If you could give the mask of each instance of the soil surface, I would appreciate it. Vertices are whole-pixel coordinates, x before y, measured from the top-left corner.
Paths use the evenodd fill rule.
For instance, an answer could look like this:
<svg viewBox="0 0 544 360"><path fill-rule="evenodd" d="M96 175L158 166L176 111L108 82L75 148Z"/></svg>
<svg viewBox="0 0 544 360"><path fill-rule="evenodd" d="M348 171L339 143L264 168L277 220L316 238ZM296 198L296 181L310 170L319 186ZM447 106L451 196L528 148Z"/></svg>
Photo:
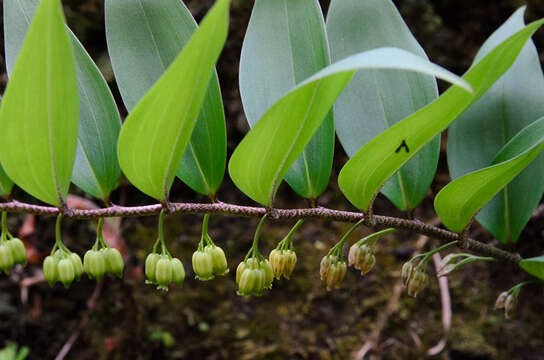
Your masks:
<svg viewBox="0 0 544 360"><path fill-rule="evenodd" d="M439 245L437 241L419 239L417 235L401 232L385 237L377 247L377 264L371 273L363 277L351 268L341 288L328 293L319 278L319 260L349 226L345 224L325 221L308 221L294 236L299 261L290 281L276 281L272 290L263 297L247 299L236 295L234 272L250 246L257 219L212 216L210 223L210 235L227 253L231 273L204 283L192 278L190 260L200 235L201 215L171 216L166 219L166 233L171 252L183 259L188 275L183 287L173 287L167 293L145 284L141 266L156 237L156 218L123 219L117 240L125 249L127 268L123 279L107 278L99 284L84 277L67 290L58 285L52 289L40 279L41 260L53 244L55 219L10 215L9 224L11 231L24 234L30 254L30 266L16 269L10 277L0 276L0 347L12 341L30 348L29 359L53 359L67 350L66 359L354 359L366 353L365 359L418 359L427 357L427 351L446 337L448 342L435 359L544 359L544 297L542 285L523 288L514 318L506 321L502 312L493 309L497 294L528 278L518 270L501 263L479 263L465 267L451 276L448 285L452 316L450 334L444 332L441 292L432 270L430 286L414 300L399 288L400 267L419 246L428 249ZM459 74L468 68L479 46L523 2L515 0L486 1L480 0L405 0L395 1L408 24L433 61ZM252 4L250 0L233 0L229 40L218 65L227 118L229 155L247 131L238 90L237 72L240 49ZM109 81L122 113L126 114L119 96L107 56L103 23L103 0L64 0L68 23L85 45ZM531 220L517 244L507 248L524 256L536 256L544 251L544 215L538 215ZM94 224L86 221L67 221L64 230L65 243L82 255L94 242ZM329 188L319 201L322 206L353 210L338 190L335 178L347 158L343 150L337 145L335 165ZM424 221L436 221L431 198L449 179L443 153L439 171L427 198L413 215ZM260 251L267 254L294 224L277 222L264 225ZM152 201L125 183L113 196L114 202L129 205L147 204ZM253 204L226 179L218 195L222 201L240 204ZM283 185L278 195L277 207L304 207L308 205ZM172 201L206 201L177 180L172 191ZM532 0L528 2L527 21L544 16L544 1ZM403 216L381 195L376 201L376 213ZM187 2L198 20L209 7L211 1L196 0ZM476 224L471 235L479 240L499 246L483 228ZM534 36L538 49L544 49L544 30ZM369 229L359 228L353 236L353 241L370 233ZM34 201L17 189L13 197L23 201ZM3 88L8 78L3 71L1 80ZM367 352L367 341L373 341L375 346ZM71 193L86 197L75 187Z"/></svg>

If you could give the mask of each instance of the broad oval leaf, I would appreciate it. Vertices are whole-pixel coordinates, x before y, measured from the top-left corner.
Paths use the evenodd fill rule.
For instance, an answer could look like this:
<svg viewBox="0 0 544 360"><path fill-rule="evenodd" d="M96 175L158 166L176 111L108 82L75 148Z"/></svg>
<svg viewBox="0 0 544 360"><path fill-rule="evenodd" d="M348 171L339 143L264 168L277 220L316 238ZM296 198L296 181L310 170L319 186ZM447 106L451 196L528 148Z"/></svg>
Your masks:
<svg viewBox="0 0 544 360"><path fill-rule="evenodd" d="M474 92L470 93L458 87L453 87L448 90L432 103L394 125L380 134L360 149L346 164L341 171L339 177L339 186L344 194L357 208L367 211L376 193L390 177L418 152L422 147L450 125L457 117L484 94L487 90L513 63L526 42L535 31L541 26L544 21L542 20L529 25L500 44L468 71L463 77L474 88Z"/></svg>
<svg viewBox="0 0 544 360"><path fill-rule="evenodd" d="M528 273L543 280L544 280L544 254L543 256L524 259L520 262L520 266Z"/></svg>
<svg viewBox="0 0 544 360"><path fill-rule="evenodd" d="M357 70L366 69L398 69L414 71L429 74L470 89L468 83L446 70L404 50L393 48L381 48L354 55L327 67L300 84L274 104L263 116L242 141L233 154L229 163L229 172L235 184L247 195L254 200L266 206L271 206L278 187L287 171L301 153L321 124L337 97L349 82Z"/></svg>
<svg viewBox="0 0 544 360"><path fill-rule="evenodd" d="M62 206L68 191L76 152L78 129L78 104L76 72L71 42L66 30L60 2L56 0L42 0L38 7L23 44L6 90L0 113L0 160L8 176L19 186L28 193L45 202L57 206Z"/></svg>
<svg viewBox="0 0 544 360"><path fill-rule="evenodd" d="M10 178L8 177L0 163L0 196L5 197L9 196L14 185ZM0 96L0 105L2 100Z"/></svg>
<svg viewBox="0 0 544 360"><path fill-rule="evenodd" d="M184 152L190 139L214 71L214 66L226 40L228 24L229 0L218 0L175 60L131 112L123 125L119 140L118 151L121 168L129 180L143 192L163 202L168 199L169 191Z"/></svg>
<svg viewBox="0 0 544 360"><path fill-rule="evenodd" d="M489 166L496 153L514 136L523 128L544 114L544 83L538 54L532 41L528 41L513 65L487 92L450 127L448 134L448 163L451 175L454 179L473 171ZM476 219L498 239L502 242L516 241L540 201L544 188L544 155L536 159L498 194L476 215ZM521 8L485 42L475 59L480 59L501 41L524 27L524 7Z"/></svg>
<svg viewBox="0 0 544 360"><path fill-rule="evenodd" d="M474 215L529 164L533 161L544 148L544 117L525 128L507 143L491 163L495 165L465 175L451 182L439 192L435 199L435 209L443 224L452 231L460 232L467 226Z"/></svg>
<svg viewBox="0 0 544 360"><path fill-rule="evenodd" d="M417 73L385 70L358 72L338 98L334 106L336 133L346 153L351 157L363 146L384 130L436 99L438 95L436 81L433 77ZM332 60L337 61L355 53L385 46L398 47L427 59L425 52L411 33L395 6L391 0L332 0L327 17L327 32L329 39ZM403 211L415 208L423 199L434 177L438 161L440 142L440 137L436 136L385 183L381 191L398 208Z"/></svg>
<svg viewBox="0 0 544 360"><path fill-rule="evenodd" d="M240 60L240 93L248 123L253 127L266 111L278 100L296 85L330 64L329 53L323 17L318 0L256 0L244 40ZM329 180L334 152L334 121L332 111L325 118L322 124L301 154L285 175L286 182L301 196L307 198L316 198L325 190Z"/></svg>
<svg viewBox="0 0 544 360"><path fill-rule="evenodd" d="M102 75L97 67L75 35L68 30L72 43L78 81L79 107L79 120L78 143L72 179L75 184L86 192L98 198L106 199L117 186L120 172L117 156L117 140L121 126L119 114L113 97ZM3 0L6 59L7 69L10 74L39 1L35 0Z"/></svg>
<svg viewBox="0 0 544 360"><path fill-rule="evenodd" d="M106 0L105 4L107 41L112 65L122 98L129 112L133 110L137 103L149 90L175 59L198 27L190 12L180 0L126 0L122 1ZM218 189L223 179L226 162L226 135L225 120L221 95L217 75L213 74L190 141L177 170L177 176L196 192L212 196Z"/></svg>

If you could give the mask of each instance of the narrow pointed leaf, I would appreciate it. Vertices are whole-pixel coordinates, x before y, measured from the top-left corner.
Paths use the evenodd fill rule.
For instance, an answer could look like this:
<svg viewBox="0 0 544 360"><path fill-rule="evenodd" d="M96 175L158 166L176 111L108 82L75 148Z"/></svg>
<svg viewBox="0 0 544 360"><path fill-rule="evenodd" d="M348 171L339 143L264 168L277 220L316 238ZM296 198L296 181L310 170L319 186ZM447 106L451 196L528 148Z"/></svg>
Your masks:
<svg viewBox="0 0 544 360"><path fill-rule="evenodd" d="M253 127L265 112L278 100L296 85L326 66L330 64L329 53L322 12L318 0L256 0L244 40L240 62L240 93L248 123ZM334 123L332 111L325 118L322 124L302 153L285 175L285 181L301 196L307 198L317 198L327 186L330 175L334 150Z"/></svg>
<svg viewBox="0 0 544 360"><path fill-rule="evenodd" d="M109 52L117 83L127 109L131 112L139 101L149 90L175 59L197 28L197 24L189 11L180 0L121 0L105 0L106 30ZM177 176L196 192L213 196L223 180L226 162L226 137L225 120L221 95L217 76L214 72L211 80L190 141L177 170Z"/></svg>
<svg viewBox="0 0 544 360"><path fill-rule="evenodd" d="M451 175L454 179L473 171L489 166L496 153L516 134L523 128L544 114L544 80L537 51L532 41L528 41L513 65L487 92L484 96L454 122L448 133L448 163ZM544 188L544 155L536 159L477 214L476 219L498 239L502 242L516 241L540 201ZM486 41L475 59L480 59L501 41L524 27L524 7L519 10Z"/></svg>
<svg viewBox="0 0 544 360"><path fill-rule="evenodd" d="M62 204L68 192L76 151L78 128L78 102L76 72L72 50L72 45L66 30L60 2L56 0L42 0L38 7L23 44L6 90L0 113L0 160L7 174L14 182L28 193L45 202L57 206Z"/></svg>
<svg viewBox="0 0 544 360"><path fill-rule="evenodd" d="M229 172L234 182L243 192L254 200L266 206L270 206L280 183L288 170L302 152L321 124L337 97L349 82L357 70L366 69L397 69L415 71L432 75L470 89L468 83L446 70L404 50L393 48L381 48L354 55L325 68L297 86L272 106L246 136L234 152L229 163Z"/></svg>
<svg viewBox="0 0 544 360"><path fill-rule="evenodd" d="M229 0L218 0L178 56L150 90L139 102L127 118L122 128L119 140L118 151L121 168L129 180L143 192L159 200L168 200L168 194L184 152L190 139L209 84L214 72L214 66L226 40L228 23Z"/></svg>
<svg viewBox="0 0 544 360"><path fill-rule="evenodd" d="M485 93L489 88L513 63L526 42L530 37L542 24L542 20L529 25L500 44L468 71L463 77L467 81L472 85L474 92L470 93L458 87L453 87L448 90L432 103L394 125L376 137L364 146L346 163L339 176L339 186L347 198L358 208L367 211L376 193L388 179L392 176L426 144L447 127L462 113Z"/></svg>
<svg viewBox="0 0 544 360"><path fill-rule="evenodd" d="M492 162L492 166L465 175L453 181L441 190L435 199L435 209L443 224L451 230L458 232L462 231L476 213L527 166L533 161L544 148L544 117L525 128L507 143Z"/></svg>
<svg viewBox="0 0 544 360"><path fill-rule="evenodd" d="M528 273L543 280L544 280L544 256L539 256L541 257L536 257L532 258L524 259L520 262L520 266Z"/></svg>
<svg viewBox="0 0 544 360"><path fill-rule="evenodd" d="M8 177L0 163L0 196L4 197L9 195L10 194L14 184L13 183L9 177ZM0 105L2 100L0 96Z"/></svg>
<svg viewBox="0 0 544 360"><path fill-rule="evenodd" d="M407 116L413 113L437 98L438 94L436 81L433 77L417 73L382 70L359 72L338 98L335 104L335 126L338 137L345 151L350 157L356 154L359 149L380 133ZM329 39L332 60L337 61L355 53L383 46L392 46L404 49L427 59L425 52L411 33L395 6L391 0L332 0L327 17L327 32ZM385 183L381 191L400 210L413 209L422 201L434 177L438 161L440 138L437 136Z"/></svg>
<svg viewBox="0 0 544 360"><path fill-rule="evenodd" d="M107 198L113 189L117 187L120 171L117 158L117 140L120 129L120 119L114 99L101 73L82 45L73 33L68 30L72 44L76 67L78 82L79 106L79 120L78 143L72 181L87 193L102 199ZM35 0L4 0L4 20L7 72L11 74L12 69L39 1Z"/></svg>

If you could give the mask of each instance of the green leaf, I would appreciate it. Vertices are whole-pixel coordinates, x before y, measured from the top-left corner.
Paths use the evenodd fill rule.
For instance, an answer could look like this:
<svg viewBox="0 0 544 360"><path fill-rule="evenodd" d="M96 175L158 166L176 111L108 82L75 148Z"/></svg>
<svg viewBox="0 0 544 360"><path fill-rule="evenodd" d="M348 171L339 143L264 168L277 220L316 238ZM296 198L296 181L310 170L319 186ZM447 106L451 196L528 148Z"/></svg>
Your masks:
<svg viewBox="0 0 544 360"><path fill-rule="evenodd" d="M520 266L528 273L534 276L544 280L544 254L543 256L524 259L520 262Z"/></svg>
<svg viewBox="0 0 544 360"><path fill-rule="evenodd" d="M5 172L2 166L0 164L0 196L4 197L9 195L10 194L14 184Z"/></svg>
<svg viewBox="0 0 544 360"><path fill-rule="evenodd" d="M240 93L248 123L253 127L265 112L278 100L296 85L326 66L330 64L329 53L323 17L318 0L256 0L254 6L243 44L240 62ZM334 121L332 112L330 112L302 153L285 175L285 181L301 196L307 198L317 198L327 186L331 170L334 151Z"/></svg>
<svg viewBox="0 0 544 360"><path fill-rule="evenodd" d="M63 203L68 191L76 152L78 129L78 104L76 72L70 39L66 31L61 6L59 0L42 0L38 7L23 44L6 90L0 114L0 160L7 174L14 182L28 193L45 202L57 206Z"/></svg>
<svg viewBox="0 0 544 360"><path fill-rule="evenodd" d="M523 128L544 114L544 83L538 54L532 41L528 41L513 65L487 92L484 96L454 122L448 133L448 163L451 175L454 179L473 171L489 166L496 153L515 135ZM540 201L544 188L544 155L536 159L517 177L476 215L476 219L499 240L504 243L516 241ZM480 59L501 41L524 27L523 19L525 7L522 7L485 42L475 59Z"/></svg>
<svg viewBox="0 0 544 360"><path fill-rule="evenodd" d="M287 171L301 153L321 124L337 97L349 82L358 69L398 69L416 71L436 76L469 89L468 83L446 70L404 50L393 48L381 48L354 55L329 66L298 85L270 108L237 147L229 163L229 172L234 182L243 192L254 200L266 206L270 206L278 187Z"/></svg>
<svg viewBox="0 0 544 360"><path fill-rule="evenodd" d="M175 60L136 106L127 118L122 128L119 140L118 151L121 168L129 180L143 192L163 202L168 199L168 195L181 159L189 141L214 71L214 67L227 37L229 0L218 0Z"/></svg>
<svg viewBox="0 0 544 360"><path fill-rule="evenodd" d="M175 59L197 28L197 24L189 11L180 0L126 0L122 1L106 0L105 4L106 14L106 30L109 52L116 79L124 102L130 113L139 101L149 90ZM177 170L177 176L195 191L212 196L218 189L223 179L226 162L226 137L225 120L221 95L217 76L214 72L211 80L190 141Z"/></svg>
<svg viewBox="0 0 544 360"><path fill-rule="evenodd" d="M121 125L118 111L112 95L102 75L84 48L74 34L68 30L72 43L78 81L79 107L79 120L78 143L72 181L86 192L96 197L104 199L117 187L120 171L118 163L116 150L118 137ZM6 58L7 68L10 75L35 11L40 1L36 0L3 0Z"/></svg>
<svg viewBox="0 0 544 360"><path fill-rule="evenodd" d="M435 199L435 209L443 224L452 231L460 232L465 228L475 214L515 177L544 150L544 117L525 128L507 143L494 159L491 166L465 175L453 181L441 190Z"/></svg>
<svg viewBox="0 0 544 360"><path fill-rule="evenodd" d="M0 196L4 197L9 195L10 194L14 184L13 183L9 177L8 177L0 163ZM2 100L0 96L0 105Z"/></svg>
<svg viewBox="0 0 544 360"><path fill-rule="evenodd" d="M494 82L512 65L525 43L544 21L542 20L531 24L505 41L495 48L462 77L475 88L473 93L469 93L458 87L453 87L448 90L432 103L394 125L377 136L363 147L346 163L339 176L339 182L340 188L350 202L360 209L367 211L376 193L390 177L418 152L421 148L452 123L460 114L481 97Z"/></svg>
<svg viewBox="0 0 544 360"><path fill-rule="evenodd" d="M357 153L359 149L389 127L431 102L438 96L436 81L433 77L417 73L383 70L359 72L338 98L335 104L335 126L338 137L346 153L351 157ZM327 17L327 33L329 38L332 60L336 61L358 52L384 46L398 47L427 59L425 52L411 33L391 0L332 0ZM433 179L437 167L440 143L438 135L420 151L387 181L381 191L398 208L403 211L415 208L423 199Z"/></svg>

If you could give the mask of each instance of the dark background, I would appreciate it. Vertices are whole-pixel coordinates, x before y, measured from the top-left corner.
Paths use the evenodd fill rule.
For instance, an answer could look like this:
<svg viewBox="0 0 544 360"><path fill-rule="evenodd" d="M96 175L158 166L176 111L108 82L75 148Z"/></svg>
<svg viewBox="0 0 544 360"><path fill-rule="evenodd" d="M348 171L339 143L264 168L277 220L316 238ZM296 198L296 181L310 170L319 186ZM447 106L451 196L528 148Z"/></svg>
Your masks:
<svg viewBox="0 0 544 360"><path fill-rule="evenodd" d="M211 217L210 235L227 253L231 274L205 283L191 278L190 259L200 234L201 216L170 216L165 223L171 252L181 258L189 274L184 285L164 293L144 284L141 266L156 236L156 218L124 219L114 240L125 250L127 269L123 280L108 278L99 286L85 277L68 290L58 285L52 289L40 280L40 265L53 243L53 219L12 215L9 219L10 230L23 235L29 249L30 265L24 269L17 268L10 277L0 276L0 345L14 341L30 348L30 359L54 359L62 349L69 350L66 359L356 359L366 341L372 340L376 345L366 358L401 359L419 359L444 336L440 291L436 279L416 300L399 293L400 266L421 243L427 248L439 244L408 233L398 233L379 242L376 268L364 278L350 269L341 289L328 293L318 277L319 260L349 226L327 221L312 221L303 226L294 238L299 260L291 281L275 282L274 289L261 298L246 299L236 296L233 272L249 247L257 219ZM541 287L527 287L522 291L517 311L513 320L505 320L502 312L492 310L496 296L527 277L501 263L469 265L449 278L453 317L447 345L437 358L444 359L544 359L544 301ZM465 72L482 42L524 2L515 0L490 1L466 0L405 0L395 2L409 26L432 60L458 74ZM229 155L247 130L238 90L237 70L241 45L251 10L252 0L233 0L229 38L218 64L227 120ZM116 97L122 114L126 114L119 96L107 56L103 21L103 0L65 0L64 4L68 22L102 70ZM543 216L534 216L517 244L508 248L527 257L543 253ZM70 248L82 254L93 244L95 235L92 222L65 222L64 239ZM324 206L339 209L352 209L336 187L336 176L347 159L338 145L331 184L319 202ZM434 221L432 197L449 179L443 153L439 170L428 197L415 212L416 219ZM261 250L267 254L289 229L290 223L267 223L264 228ZM128 205L148 204L152 201L125 183L113 196L114 202ZM241 204L253 204L226 179L218 195L221 200ZM278 195L277 207L305 207L305 203L284 185ZM207 201L192 192L178 180L172 190L172 201ZM527 22L544 16L544 1L527 1ZM195 16L199 21L212 1L186 1ZM401 216L382 196L376 202L376 213ZM471 236L497 245L485 230L476 225ZM541 55L544 48L544 30L533 36ZM15 190L15 199L33 201L19 190ZM360 228L352 239L369 233L369 229ZM1 87L5 86L7 78L2 64ZM325 14L329 2L322 1ZM86 196L74 188L72 194Z"/></svg>

